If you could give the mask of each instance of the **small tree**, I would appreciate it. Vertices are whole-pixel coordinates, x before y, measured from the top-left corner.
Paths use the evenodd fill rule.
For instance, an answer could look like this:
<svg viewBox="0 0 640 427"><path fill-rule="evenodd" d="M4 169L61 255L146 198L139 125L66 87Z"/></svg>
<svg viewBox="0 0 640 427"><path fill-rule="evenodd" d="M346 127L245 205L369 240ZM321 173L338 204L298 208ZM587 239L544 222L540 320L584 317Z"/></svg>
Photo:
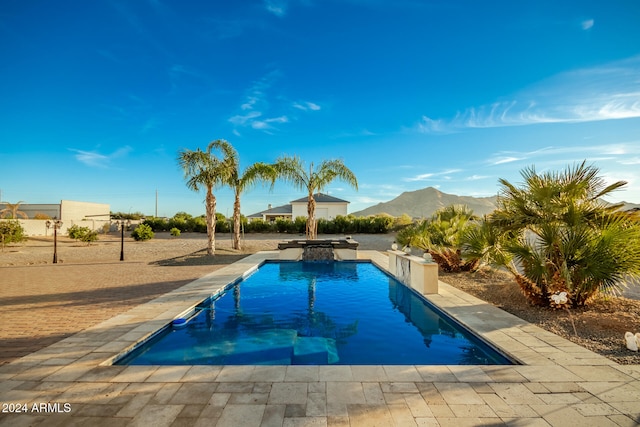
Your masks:
<svg viewBox="0 0 640 427"><path fill-rule="evenodd" d="M81 227L75 224L71 227L69 227L68 232L69 237L75 240L84 242L88 244L98 240L98 235L97 231L92 230L87 227Z"/></svg>
<svg viewBox="0 0 640 427"><path fill-rule="evenodd" d="M4 220L0 222L0 242L4 250L5 245L11 243L17 243L26 240L24 229L20 224L18 220Z"/></svg>
<svg viewBox="0 0 640 427"><path fill-rule="evenodd" d="M145 224L141 224L133 230L131 236L137 241L144 241L152 239L155 235L150 226Z"/></svg>

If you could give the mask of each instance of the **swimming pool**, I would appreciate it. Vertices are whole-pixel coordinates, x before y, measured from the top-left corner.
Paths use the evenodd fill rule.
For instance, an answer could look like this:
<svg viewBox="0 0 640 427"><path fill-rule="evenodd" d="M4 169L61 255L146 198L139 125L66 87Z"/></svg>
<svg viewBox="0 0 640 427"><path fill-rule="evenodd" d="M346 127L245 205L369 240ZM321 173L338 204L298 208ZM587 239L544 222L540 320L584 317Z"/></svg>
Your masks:
<svg viewBox="0 0 640 427"><path fill-rule="evenodd" d="M222 294L209 298L198 305L194 313L182 328L166 327L151 339L115 363L119 365L355 365L467 365L514 364L508 358L480 340L413 291L368 262L266 262L252 275L228 287Z"/></svg>

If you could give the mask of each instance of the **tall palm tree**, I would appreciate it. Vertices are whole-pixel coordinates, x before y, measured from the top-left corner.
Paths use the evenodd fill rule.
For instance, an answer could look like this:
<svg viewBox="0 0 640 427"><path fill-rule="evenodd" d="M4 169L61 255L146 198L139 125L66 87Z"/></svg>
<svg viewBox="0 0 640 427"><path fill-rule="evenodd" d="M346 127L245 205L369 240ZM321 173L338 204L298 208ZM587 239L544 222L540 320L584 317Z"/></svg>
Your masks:
<svg viewBox="0 0 640 427"><path fill-rule="evenodd" d="M296 156L287 156L285 155L277 159L275 166L278 176L301 190L306 190L308 195L307 210L306 233L307 239L315 239L317 236L317 223L315 217L315 208L316 204L313 193L320 192L334 180L338 178L342 180L357 190L358 188L357 178L353 172L345 166L342 160L323 160L315 170L312 162L307 170L300 158Z"/></svg>
<svg viewBox="0 0 640 427"><path fill-rule="evenodd" d="M276 179L276 172L274 167L265 163L259 162L253 164L247 167L241 174L239 164L239 157L237 152L233 146L228 142L223 140L218 140L211 143L210 147L220 150L223 154L223 161L226 165L225 169L229 172L224 183L233 189L234 193L233 221L234 225L233 232L233 249L240 249L241 215L241 204L240 199L242 192L253 186L259 181L269 181L273 187Z"/></svg>
<svg viewBox="0 0 640 427"><path fill-rule="evenodd" d="M20 204L25 203L22 201L13 204L6 202L2 202L5 204L5 208L0 211L0 218L18 219L18 216L28 220L28 215L24 212L20 211L19 208Z"/></svg>
<svg viewBox="0 0 640 427"><path fill-rule="evenodd" d="M622 205L605 206L599 199L624 186L627 182L619 181L607 186L598 175L598 169L584 163L568 168L562 173L551 173L537 174L532 166L522 172L524 186L519 188L501 178L502 190L498 201L499 207L489 218L491 225L497 228L499 234L507 237L495 240L492 244L502 246L495 253L507 254L499 263L507 267L527 298L536 305L553 305L550 297L560 292L567 292L571 307L583 306L597 291L615 290L627 278L640 278L640 225L635 214L618 210Z"/></svg>
<svg viewBox="0 0 640 427"><path fill-rule="evenodd" d="M217 147L218 141L214 141L208 145L206 151L203 151L199 148L194 151L186 149L180 152L178 156L178 161L184 173L187 187L195 191L199 191L204 186L206 193L205 200L207 232L208 240L207 251L207 255L213 256L215 249L215 233L216 219L215 215L216 207L216 198L213 192L213 188L228 182L231 173L230 162L223 158L216 157L212 150Z"/></svg>

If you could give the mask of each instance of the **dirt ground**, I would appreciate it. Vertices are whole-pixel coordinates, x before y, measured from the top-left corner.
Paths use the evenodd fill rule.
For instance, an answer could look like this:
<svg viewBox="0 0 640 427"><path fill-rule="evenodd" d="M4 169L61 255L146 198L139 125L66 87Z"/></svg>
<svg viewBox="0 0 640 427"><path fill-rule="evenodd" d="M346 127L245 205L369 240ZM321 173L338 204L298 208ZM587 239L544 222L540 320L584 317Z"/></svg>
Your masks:
<svg viewBox="0 0 640 427"><path fill-rule="evenodd" d="M640 301L621 297L599 297L585 308L568 311L549 308L542 308L531 306L524 297L510 274L505 272L484 270L476 273L440 273L440 280L479 298L544 329L563 337L594 352L602 355L620 364L640 364L640 354L626 349L624 335L626 331L640 332Z"/></svg>
<svg viewBox="0 0 640 427"><path fill-rule="evenodd" d="M8 246L0 252L0 364L8 362L130 309L206 274L260 250L276 250L278 242L300 236L269 234L247 234L242 251L231 250L231 235L217 234L215 258L205 256L206 236L198 233L184 233L178 238L173 238L167 233L156 233L156 238L146 242L136 242L126 236L124 244L124 261L120 261L121 240L119 235L101 235L99 241L88 245L62 237L57 242L58 263L53 265L53 242L50 237L32 238L24 243ZM600 298L585 309L566 311L531 307L508 274L499 272L480 272L473 274L441 274L441 280L497 306L517 316L622 364L640 364L640 354L627 350L623 339L625 331L640 332L640 301L623 298ZM387 251L394 239L394 234L382 235L353 235L360 244L360 249Z"/></svg>

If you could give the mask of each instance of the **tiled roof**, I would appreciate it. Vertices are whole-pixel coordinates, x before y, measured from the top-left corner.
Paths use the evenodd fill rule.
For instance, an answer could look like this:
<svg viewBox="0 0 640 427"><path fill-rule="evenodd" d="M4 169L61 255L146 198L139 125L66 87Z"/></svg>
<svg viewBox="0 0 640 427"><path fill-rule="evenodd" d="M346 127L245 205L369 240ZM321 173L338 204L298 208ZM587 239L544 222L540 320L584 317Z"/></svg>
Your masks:
<svg viewBox="0 0 640 427"><path fill-rule="evenodd" d="M320 193L316 193L313 197L317 203L351 203L347 201L326 194ZM309 200L306 196L299 199L291 201L291 203L305 203Z"/></svg>
<svg viewBox="0 0 640 427"><path fill-rule="evenodd" d="M292 214L292 206L289 204L285 205L284 205L265 210L248 216L248 218L261 218L265 214L269 215L270 213L271 215L278 214Z"/></svg>

